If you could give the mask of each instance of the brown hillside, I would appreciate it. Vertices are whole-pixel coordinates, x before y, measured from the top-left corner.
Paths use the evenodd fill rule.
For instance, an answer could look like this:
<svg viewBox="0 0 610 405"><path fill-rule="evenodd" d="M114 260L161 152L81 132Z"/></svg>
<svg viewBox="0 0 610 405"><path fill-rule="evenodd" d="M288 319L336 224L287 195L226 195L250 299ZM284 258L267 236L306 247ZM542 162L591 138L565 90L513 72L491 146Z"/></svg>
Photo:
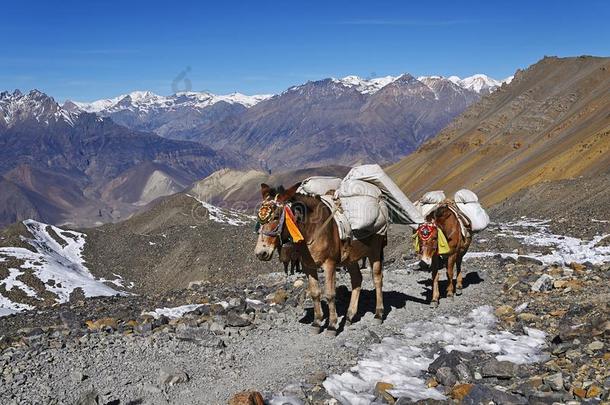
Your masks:
<svg viewBox="0 0 610 405"><path fill-rule="evenodd" d="M416 152L388 168L388 172L410 196L417 197L427 190L442 189L449 194L463 187L475 190L486 204L497 203L525 187L544 181L565 179L606 172L610 164L610 58L588 57L565 58L547 57L525 70L517 72L513 81L475 104L435 137L421 146Z"/></svg>

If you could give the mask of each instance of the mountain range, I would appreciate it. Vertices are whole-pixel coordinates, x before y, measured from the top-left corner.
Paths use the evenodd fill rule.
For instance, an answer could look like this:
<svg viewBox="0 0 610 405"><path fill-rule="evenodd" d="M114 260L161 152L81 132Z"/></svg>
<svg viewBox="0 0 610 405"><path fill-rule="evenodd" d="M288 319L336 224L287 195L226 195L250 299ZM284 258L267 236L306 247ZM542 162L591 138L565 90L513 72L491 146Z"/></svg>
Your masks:
<svg viewBox="0 0 610 405"><path fill-rule="evenodd" d="M139 92L91 103L64 102L61 106L52 98L36 89L24 94L19 91L0 93L0 225L30 218L54 224L70 223L85 226L121 220L157 198L184 190L192 183L220 169L260 170L264 173L289 172L297 168L312 168L330 165L350 165L363 162L393 163L439 131L483 94L497 89L500 83L481 74L463 80L435 76L415 78L407 73L399 76L366 80L353 76L337 79L330 78L294 86L277 95L246 96L238 93L222 96L205 93L185 92L166 97L147 92Z"/></svg>
<svg viewBox="0 0 610 405"><path fill-rule="evenodd" d="M151 131L168 138L197 141L216 150L225 150L239 155L253 166L278 170L292 169L292 165L318 166L326 164L352 164L368 161L391 163L413 150L424 140L433 135L471 104L510 80L498 81L480 74L463 79L457 77L423 76L416 79L408 74L370 79L348 76L341 79L329 78L294 86L277 95L246 96L238 93L222 96L201 92L178 93L171 96L161 96L148 92L136 92L109 99L85 103L68 101L63 106L72 111L81 110L112 118L115 122L133 129Z"/></svg>
<svg viewBox="0 0 610 405"><path fill-rule="evenodd" d="M179 191L194 181L224 167L235 165L232 160L199 143L166 139L151 133L135 131L119 125L107 118L84 112L73 112L61 107L50 97L34 89L25 95L18 91L0 93L0 223L4 224L27 218L34 218L53 223L73 222L89 224L118 219L133 210L133 206L145 204L160 196Z"/></svg>

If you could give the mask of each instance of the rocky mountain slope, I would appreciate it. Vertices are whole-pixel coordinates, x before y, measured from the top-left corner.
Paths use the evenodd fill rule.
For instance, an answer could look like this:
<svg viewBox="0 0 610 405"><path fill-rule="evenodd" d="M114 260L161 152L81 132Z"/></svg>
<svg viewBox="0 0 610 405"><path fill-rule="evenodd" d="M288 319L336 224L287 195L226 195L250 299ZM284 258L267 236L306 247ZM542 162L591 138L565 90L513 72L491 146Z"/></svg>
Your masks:
<svg viewBox="0 0 610 405"><path fill-rule="evenodd" d="M0 200L7 202L2 207L1 226L27 217L54 223L71 222L82 224L92 224L124 217L138 207L160 196L180 191L194 180L199 179L214 171L232 164L232 160L201 144L165 139L151 133L137 132L118 125L111 120L88 113L70 111L61 107L49 96L34 90L27 94L5 92L0 94L0 173L1 177Z"/></svg>
<svg viewBox="0 0 610 405"><path fill-rule="evenodd" d="M523 188L544 181L567 179L583 175L594 175L607 172L610 162L610 58L584 57L573 58L545 58L524 71L518 71L511 83L484 97L465 112L436 136L422 145L417 151L390 167L387 172L412 196L418 197L425 191L441 189L451 193L462 187L473 189L488 204L499 202ZM590 198L585 194L582 198Z"/></svg>

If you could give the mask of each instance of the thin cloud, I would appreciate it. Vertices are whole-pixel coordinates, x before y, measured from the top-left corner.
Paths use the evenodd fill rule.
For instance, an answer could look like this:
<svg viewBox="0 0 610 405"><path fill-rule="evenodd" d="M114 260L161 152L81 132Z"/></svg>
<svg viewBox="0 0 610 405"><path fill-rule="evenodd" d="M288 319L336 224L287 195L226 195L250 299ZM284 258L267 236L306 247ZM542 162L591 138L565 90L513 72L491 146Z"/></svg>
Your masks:
<svg viewBox="0 0 610 405"><path fill-rule="evenodd" d="M428 21L418 20L397 20L375 19L361 19L359 20L351 20L339 21L332 23L338 25L346 25L391 26L400 26L423 27L431 27L448 26L474 24L479 21L473 20L432 20Z"/></svg>

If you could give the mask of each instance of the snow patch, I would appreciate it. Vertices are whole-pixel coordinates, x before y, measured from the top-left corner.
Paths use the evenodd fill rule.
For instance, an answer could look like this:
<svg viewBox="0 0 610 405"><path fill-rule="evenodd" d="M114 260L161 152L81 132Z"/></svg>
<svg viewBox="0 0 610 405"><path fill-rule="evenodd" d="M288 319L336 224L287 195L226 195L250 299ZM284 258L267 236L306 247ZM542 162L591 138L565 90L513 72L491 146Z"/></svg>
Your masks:
<svg viewBox="0 0 610 405"><path fill-rule="evenodd" d="M245 225L255 219L254 216L248 215L238 211L229 209L223 209L203 201L193 195L189 195L201 204L208 212L209 219L216 222L221 223L237 226Z"/></svg>
<svg viewBox="0 0 610 405"><path fill-rule="evenodd" d="M181 318L185 314L189 312L193 311L202 306L204 304L190 304L174 307L168 307L158 308L152 311L141 313L144 315L148 315L153 316L156 320L161 316L165 316L170 319L174 319Z"/></svg>
<svg viewBox="0 0 610 405"><path fill-rule="evenodd" d="M67 302L71 293L77 288L81 288L86 297L101 296L110 296L122 293L111 288L104 283L105 280L96 280L85 265L82 253L85 243L85 234L73 231L69 231L53 226L32 220L26 220L22 222L33 236L32 239L23 238L23 240L32 246L36 252L23 248L15 247L0 247L0 257L10 257L25 262L18 268L10 268L8 277L0 282L8 291L17 288L23 290L29 297L38 298L38 293L17 278L27 270L31 270L34 276L44 283L45 289L55 294L59 303ZM5 297L0 296L0 315L7 310L16 312L32 308L31 306L12 302ZM53 237L49 230L53 231Z"/></svg>
<svg viewBox="0 0 610 405"><path fill-rule="evenodd" d="M364 405L372 404L375 400L374 387L377 381L381 381L393 384L395 388L389 391L394 397L407 397L414 401L429 399L442 400L446 399L442 392L433 388L427 388L423 373L438 354L429 352L430 342L437 342L447 351L456 350L466 352L481 350L495 354L497 359L520 364L543 361L546 357L540 352L545 344L545 333L537 330L525 328L526 335L517 335L504 331L494 331L496 320L491 306L483 306L473 310L464 320L454 317L441 317L428 321L419 321L406 324L401 335L384 338L381 343L373 345L365 356L347 373L330 375L323 384L326 390L341 403Z"/></svg>
<svg viewBox="0 0 610 405"><path fill-rule="evenodd" d="M549 249L552 253L534 253L526 256L535 258L546 264L556 263L566 265L575 262L581 263L588 262L598 265L610 261L610 246L596 246L599 242L610 235L610 234L598 235L587 241L579 238L554 234L549 228L550 220L533 219L522 216L521 220L494 225L500 232L493 233L495 237L510 236L520 240L525 244ZM518 257L517 253L479 252L468 252L465 258L487 257L499 254L503 257Z"/></svg>

